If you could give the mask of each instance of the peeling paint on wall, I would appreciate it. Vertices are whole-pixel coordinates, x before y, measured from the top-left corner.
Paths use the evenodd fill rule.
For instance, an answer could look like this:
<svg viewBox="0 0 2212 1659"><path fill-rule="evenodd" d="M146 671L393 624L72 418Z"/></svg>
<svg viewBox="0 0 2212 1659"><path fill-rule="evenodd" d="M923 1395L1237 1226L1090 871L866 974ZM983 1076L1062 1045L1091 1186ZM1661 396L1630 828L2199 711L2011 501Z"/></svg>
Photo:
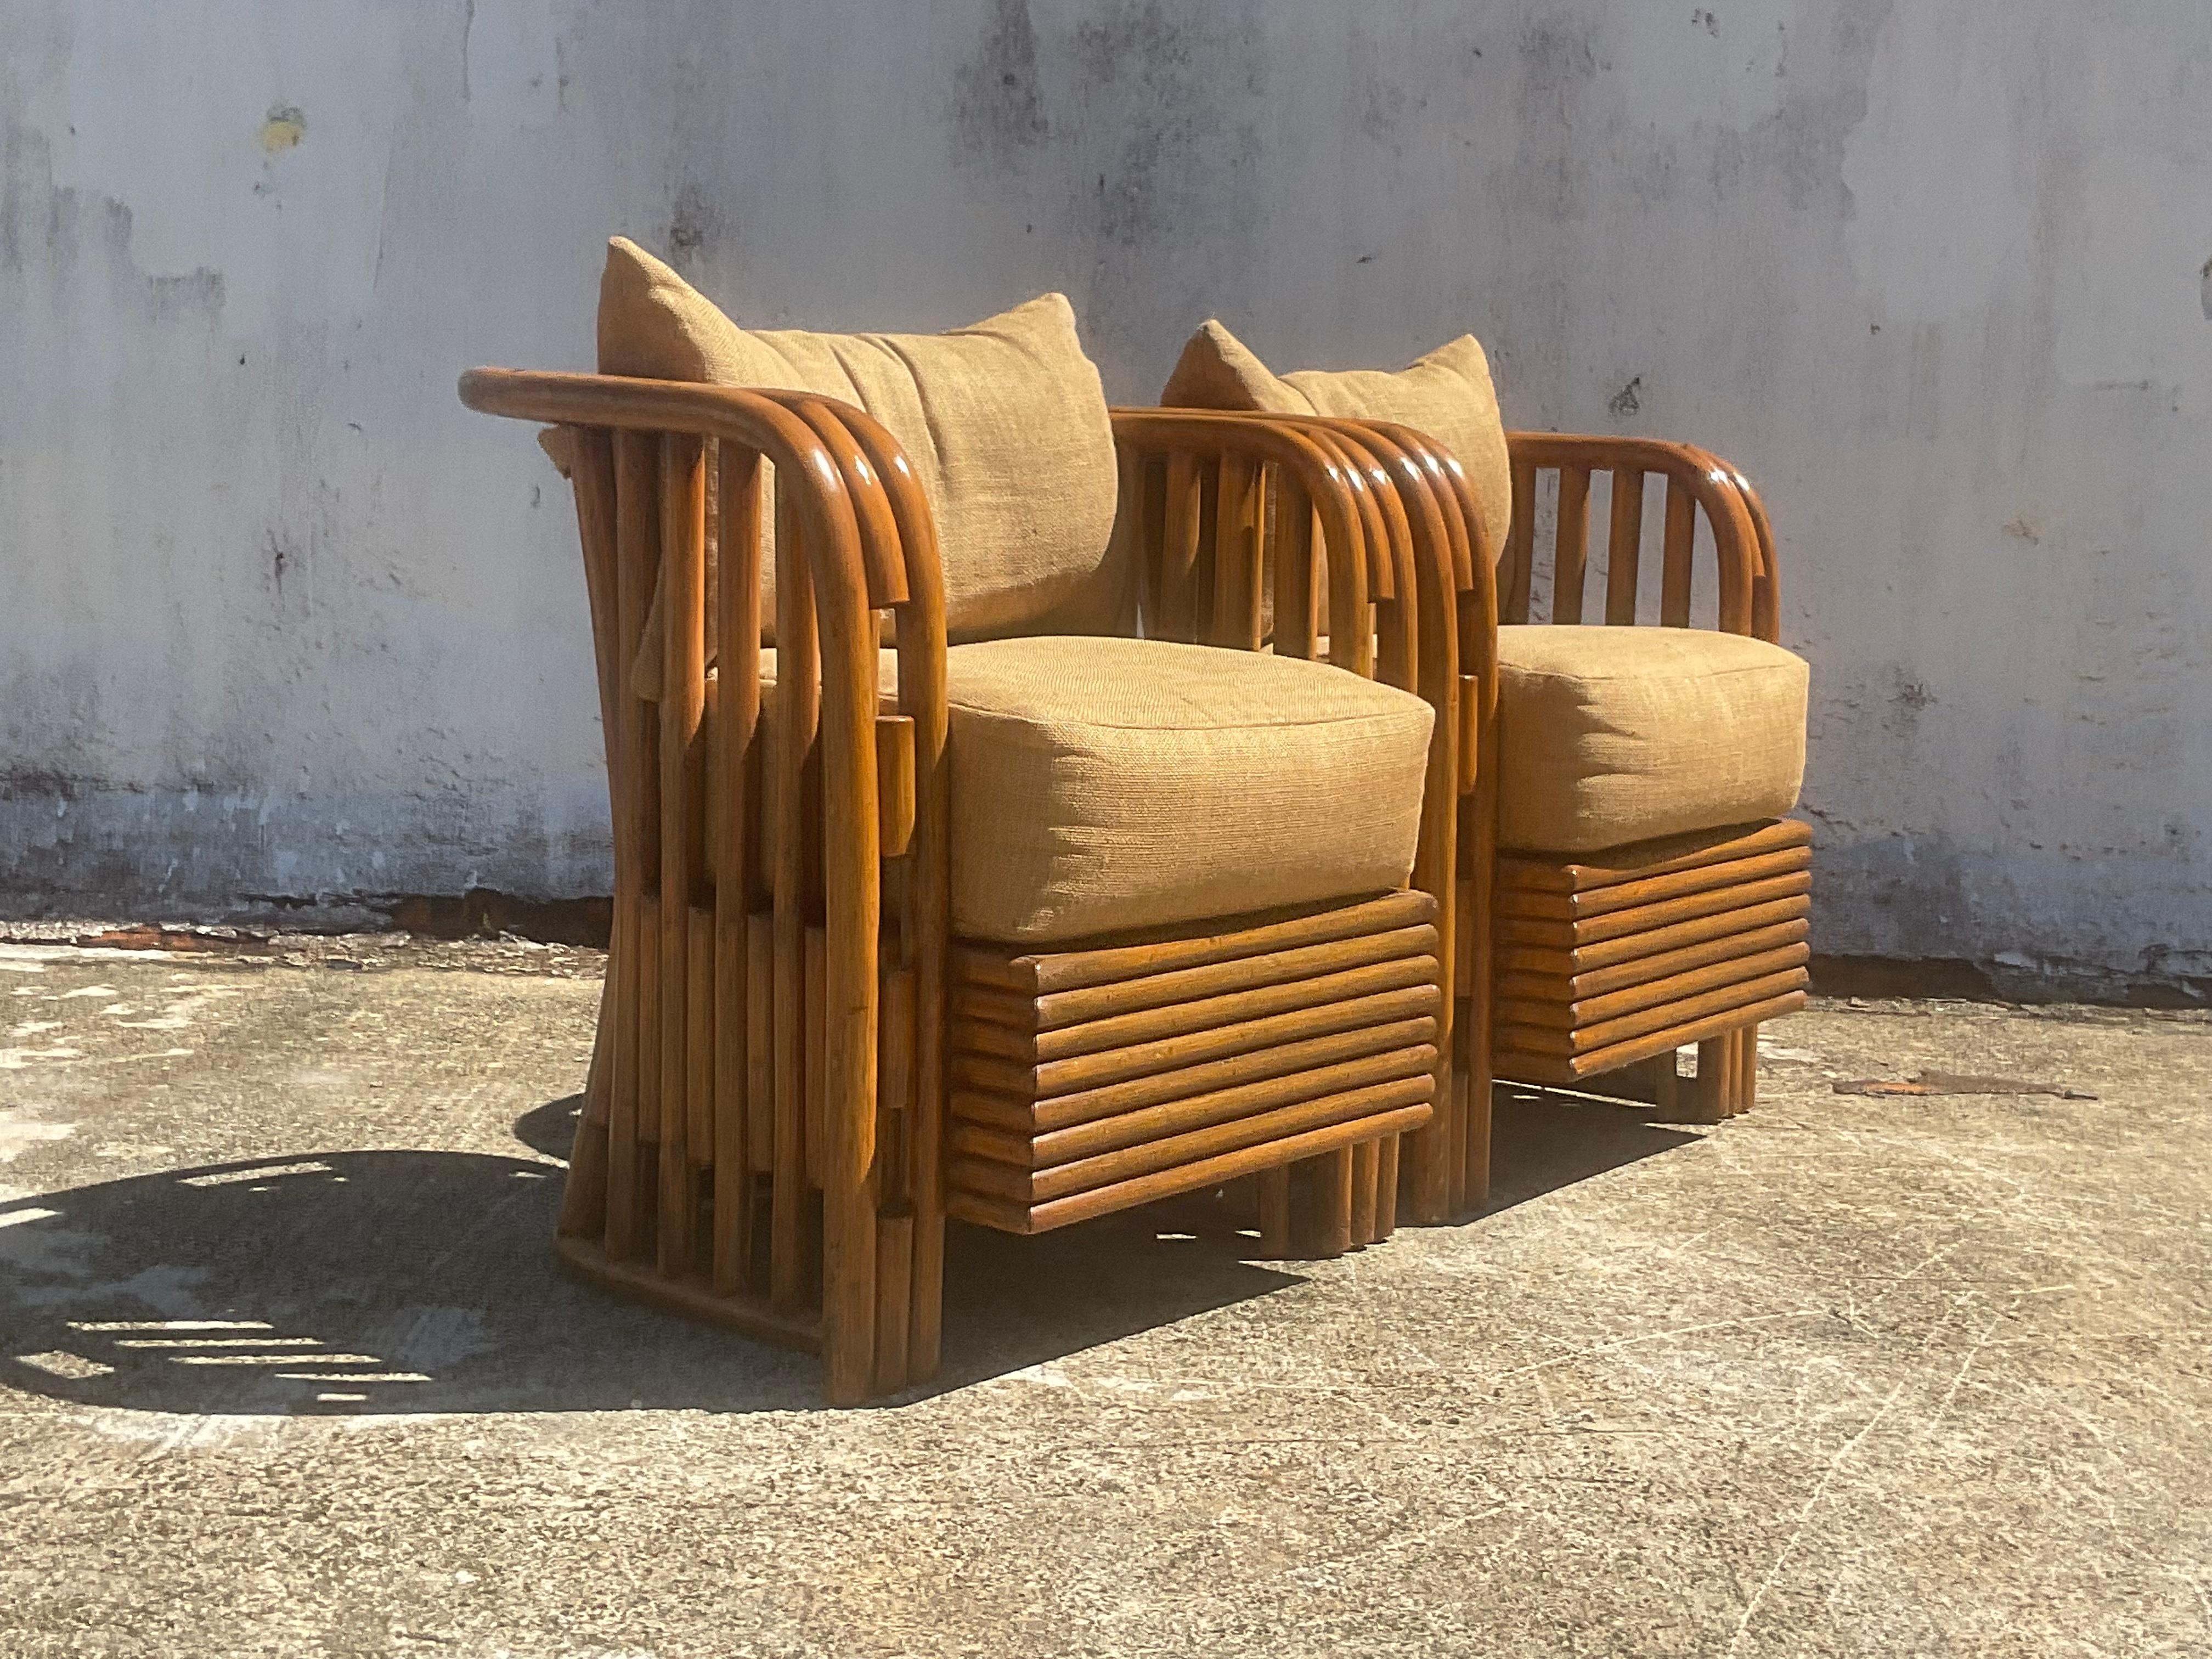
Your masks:
<svg viewBox="0 0 2212 1659"><path fill-rule="evenodd" d="M1071 294L1113 397L1150 398L1191 326L1216 313L1279 366L1400 363L1468 329L1486 339L1513 424L1686 436L1736 460L1762 486L1782 538L1785 640L1812 659L1816 693L1807 810L1820 830L1820 944L1832 953L2014 961L2016 971L2177 981L2212 974L2211 589L2197 488L2212 392L2212 250L2182 204L2212 192L2212 19L2189 0L2122 8L1770 0L1679 9L1549 0L1514 7L1043 0L662 9L584 0L476 0L464 8L94 8L29 0L0 16L0 378L31 391L0 410L0 910L191 914L492 889L537 901L605 890L608 842L574 517L523 430L462 411L452 380L471 362L587 367L599 246L611 231L639 236L753 323L929 329L961 324L1051 287Z"/></svg>
<svg viewBox="0 0 2212 1659"><path fill-rule="evenodd" d="M258 138L263 151L273 155L295 148L301 142L307 131L305 115L295 106L279 106L272 110L259 129Z"/></svg>

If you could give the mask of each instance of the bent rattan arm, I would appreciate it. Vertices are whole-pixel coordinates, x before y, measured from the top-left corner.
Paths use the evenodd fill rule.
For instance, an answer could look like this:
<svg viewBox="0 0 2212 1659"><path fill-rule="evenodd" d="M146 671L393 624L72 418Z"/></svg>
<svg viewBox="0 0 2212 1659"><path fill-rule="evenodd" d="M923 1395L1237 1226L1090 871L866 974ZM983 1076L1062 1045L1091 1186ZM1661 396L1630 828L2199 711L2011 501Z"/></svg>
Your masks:
<svg viewBox="0 0 2212 1659"><path fill-rule="evenodd" d="M1358 451L1372 471L1375 495L1397 513L1392 532L1410 549L1419 580L1420 691L1437 709L1437 744L1456 744L1448 774L1441 751L1434 757L1416 885L1452 884L1453 902L1441 908L1448 933L1451 1012L1438 1071L1440 1109L1415 1160L1412 1196L1417 1219L1441 1222L1481 1204L1488 1188L1490 1121L1487 952L1476 947L1487 916L1495 818L1496 603L1491 550L1468 480L1455 459L1416 429L1395 423L1319 417L1283 417L1335 432L1341 446Z"/></svg>
<svg viewBox="0 0 2212 1659"><path fill-rule="evenodd" d="M1499 613L1503 623L1528 622L1534 564L1535 479L1539 471L1555 470L1559 475L1550 622L1582 622L1587 556L1589 487L1593 471L1611 471L1613 479L1604 620L1619 625L1635 623L1644 475L1656 472L1668 479L1662 552L1661 622L1667 626L1690 626L1692 554L1697 512L1703 510L1713 538L1718 577L1717 616L1720 630L1775 640L1779 627L1772 538L1755 493L1735 469L1694 446L1644 437L1516 432L1507 434L1512 465L1514 515L1504 557Z"/></svg>
<svg viewBox="0 0 2212 1659"><path fill-rule="evenodd" d="M589 586L612 602L616 649L600 648L601 673L625 677L654 582L664 585L664 685L657 710L624 686L610 738L620 903L610 970L617 979L602 1182L601 1266L643 1292L823 1351L831 1398L854 1401L935 1367L941 1239L938 1039L946 935L944 611L933 532L920 491L890 436L861 412L817 398L610 377L475 371L462 379L463 401L483 411L575 428ZM762 869L749 794L762 771L758 681L742 672L717 676L714 755L705 752L705 467L709 440L719 471L721 638L757 638L762 461L775 468L780 664L772 777L758 778L777 828L774 870ZM763 1009L773 1032L774 1109L749 1098L714 1006ZM757 1306L744 1293L757 1274L750 1180L763 1120L769 1123L767 1289ZM894 612L901 671L896 715L878 715L876 614ZM904 842L895 961L882 949L886 820ZM823 1190L821 1316L805 1316L809 1170ZM713 1239L700 1247L697 1171L714 1169ZM909 1092L883 1110L879 1054ZM640 1099L664 1103L658 1125L623 1121ZM634 1166L637 1146L658 1142L658 1180ZM910 802L886 800L884 777L910 780ZM649 1248L659 1274L651 1285L628 1261ZM806 1043L802 987L820 1024L818 1043ZM705 807L711 766L721 805L710 827ZM883 1001L895 1001L903 1029L883 1028ZM901 1352L878 1352L878 1333L897 1334ZM765 931L753 905L765 887L771 905ZM913 754L885 766L878 741ZM615 512L594 504L611 481ZM577 1163L592 1155L588 1122Z"/></svg>
<svg viewBox="0 0 2212 1659"><path fill-rule="evenodd" d="M1463 717L1457 617L1469 588L1483 620L1481 660L1489 682L1477 703L1494 708L1494 617L1486 561L1476 577L1479 532L1457 465L1410 428L1338 418L1173 410L1116 410L1115 424L1125 453L1123 526L1139 538L1147 632L1255 649L1262 643L1272 577L1273 650L1310 658L1317 647L1311 560L1318 550L1328 581L1330 660L1418 693L1437 711L1413 885L1436 896L1441 952L1447 965L1468 959L1459 914L1467 885L1457 878L1460 799L1471 786L1462 765L1474 758L1475 726ZM1463 1211L1486 1176L1487 1120L1470 1124L1465 1087L1453 1088L1449 997L1439 1042L1437 1116L1413 1139L1408 1192L1417 1220L1435 1221ZM1373 1175L1385 1213L1395 1198L1391 1147ZM1364 575L1374 592L1372 628L1359 584Z"/></svg>
<svg viewBox="0 0 2212 1659"><path fill-rule="evenodd" d="M1615 485L1610 531L1606 620L1635 622L1644 475L1659 472L1668 483L1662 550L1661 621L1674 626L1689 624L1697 515L1703 511L1715 550L1719 586L1716 607L1722 628L1774 639L1779 617L1773 543L1762 505L1741 473L1695 447L1648 439L1524 433L1510 434L1516 514L1503 550L1488 544L1486 526L1463 468L1425 435L1402 427L1365 422L1368 444L1387 437L1407 463L1425 470L1446 520L1453 540L1456 638L1462 675L1458 926L1453 977L1456 1012L1454 1109L1439 1116L1446 1133L1465 1135L1465 1148L1454 1147L1450 1211L1456 1213L1487 1194L1492 963L1486 934L1496 889L1498 623L1527 621L1534 568L1534 475L1546 468L1560 474L1552 621L1581 621L1587 560L1589 480L1593 471L1612 470ZM1502 550L1504 594L1494 573Z"/></svg>
<svg viewBox="0 0 2212 1659"><path fill-rule="evenodd" d="M1441 1194L1427 1194L1425 1205L1439 1219L1467 1213L1486 1200L1490 1179L1491 1102L1491 960L1486 946L1495 866L1498 784L1497 714L1498 696L1496 550L1467 474L1455 457L1415 428L1393 423L1367 422L1367 428L1400 448L1409 490L1425 482L1449 536L1453 593L1448 603L1460 674L1455 931L1451 965L1452 1041L1442 1080L1447 1085L1448 1184Z"/></svg>

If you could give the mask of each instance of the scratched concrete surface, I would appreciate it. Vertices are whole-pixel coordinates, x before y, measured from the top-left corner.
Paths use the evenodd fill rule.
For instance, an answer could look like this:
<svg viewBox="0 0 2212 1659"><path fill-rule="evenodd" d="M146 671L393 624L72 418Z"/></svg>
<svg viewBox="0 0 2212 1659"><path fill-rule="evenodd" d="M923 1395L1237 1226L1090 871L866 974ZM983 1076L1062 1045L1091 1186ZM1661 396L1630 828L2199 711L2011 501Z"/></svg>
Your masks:
<svg viewBox="0 0 2212 1659"><path fill-rule="evenodd" d="M2212 1024L2201 1017L1904 1003L1824 1006L1770 1028L1765 1103L1717 1132L1651 1124L1632 1109L1524 1097L1501 1108L1498 1201L1486 1216L1330 1264L1255 1264L1226 1204L1188 1203L1037 1240L956 1237L945 1376L885 1409L820 1410L808 1364L617 1304L548 1271L558 1148L589 1040L596 962L575 952L429 951L370 939L230 961L0 948L0 1649L9 1655L1458 1655L2202 1654L2212 1647ZM2099 1098L1838 1097L1831 1081L1929 1067L2064 1082Z"/></svg>

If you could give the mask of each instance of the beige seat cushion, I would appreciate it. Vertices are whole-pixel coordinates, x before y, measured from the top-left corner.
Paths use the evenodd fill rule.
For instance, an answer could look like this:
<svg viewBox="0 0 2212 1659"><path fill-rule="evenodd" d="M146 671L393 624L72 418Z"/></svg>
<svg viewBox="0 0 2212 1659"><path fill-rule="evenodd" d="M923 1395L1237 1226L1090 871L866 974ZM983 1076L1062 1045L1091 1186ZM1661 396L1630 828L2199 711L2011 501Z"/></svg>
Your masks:
<svg viewBox="0 0 2212 1659"><path fill-rule="evenodd" d="M668 266L623 238L610 241L599 313L599 365L603 373L818 392L855 404L880 421L902 446L933 508L943 567L949 632L956 641L1020 632L1091 633L1116 626L1130 591L1129 573L1110 544L1117 489L1115 449L1098 371L1083 352L1068 301L1052 293L969 327L933 336L742 330Z"/></svg>
<svg viewBox="0 0 2212 1659"><path fill-rule="evenodd" d="M1577 853L1783 815L1797 802L1804 770L1808 672L1805 661L1777 646L1739 635L1688 629L1536 625L1499 628L1500 842L1513 850Z"/></svg>
<svg viewBox="0 0 2212 1659"><path fill-rule="evenodd" d="M1336 416L1391 422L1412 427L1441 443L1465 467L1494 550L1502 550L1512 512L1510 467L1498 403L1485 351L1473 335L1462 335L1397 372L1300 370L1278 377L1218 320L1208 320L1189 339L1160 397L1164 406Z"/></svg>
<svg viewBox="0 0 2212 1659"><path fill-rule="evenodd" d="M1432 712L1418 696L1322 664L1157 641L1047 636L969 644L948 652L954 931L971 939L1058 942L1382 891L1404 885L1415 856ZM896 684L892 653L884 652L883 684ZM763 653L763 678L774 678L773 653Z"/></svg>

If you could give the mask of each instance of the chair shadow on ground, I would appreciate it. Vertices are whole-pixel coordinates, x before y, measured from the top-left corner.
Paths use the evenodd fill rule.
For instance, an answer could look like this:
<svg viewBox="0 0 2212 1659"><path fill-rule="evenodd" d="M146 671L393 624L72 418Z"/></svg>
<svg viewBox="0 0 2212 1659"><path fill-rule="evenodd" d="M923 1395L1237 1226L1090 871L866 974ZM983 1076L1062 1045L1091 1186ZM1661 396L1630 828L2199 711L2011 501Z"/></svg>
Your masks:
<svg viewBox="0 0 2212 1659"><path fill-rule="evenodd" d="M1494 1091L1492 1150L1492 1189L1486 1212L1492 1214L1702 1138L1655 1119L1651 1104L1618 1097L1502 1081Z"/></svg>
<svg viewBox="0 0 2212 1659"><path fill-rule="evenodd" d="M817 1362L624 1302L556 1273L550 1246L563 1170L542 1162L488 1154L423 1151L348 1151L267 1158L117 1180L0 1204L0 1382L85 1405L208 1414L551 1412L656 1407L735 1412L819 1407ZM1244 1192L1234 1190L1167 1201L1029 1239L953 1224L948 1236L944 1369L921 1393L936 1395L1301 1283L1297 1264L1259 1264ZM1664 1150L1690 1137L1639 1122L1634 1110L1500 1089L1495 1209ZM578 1104L574 1096L534 1109L514 1126L523 1144L556 1157L566 1152Z"/></svg>

